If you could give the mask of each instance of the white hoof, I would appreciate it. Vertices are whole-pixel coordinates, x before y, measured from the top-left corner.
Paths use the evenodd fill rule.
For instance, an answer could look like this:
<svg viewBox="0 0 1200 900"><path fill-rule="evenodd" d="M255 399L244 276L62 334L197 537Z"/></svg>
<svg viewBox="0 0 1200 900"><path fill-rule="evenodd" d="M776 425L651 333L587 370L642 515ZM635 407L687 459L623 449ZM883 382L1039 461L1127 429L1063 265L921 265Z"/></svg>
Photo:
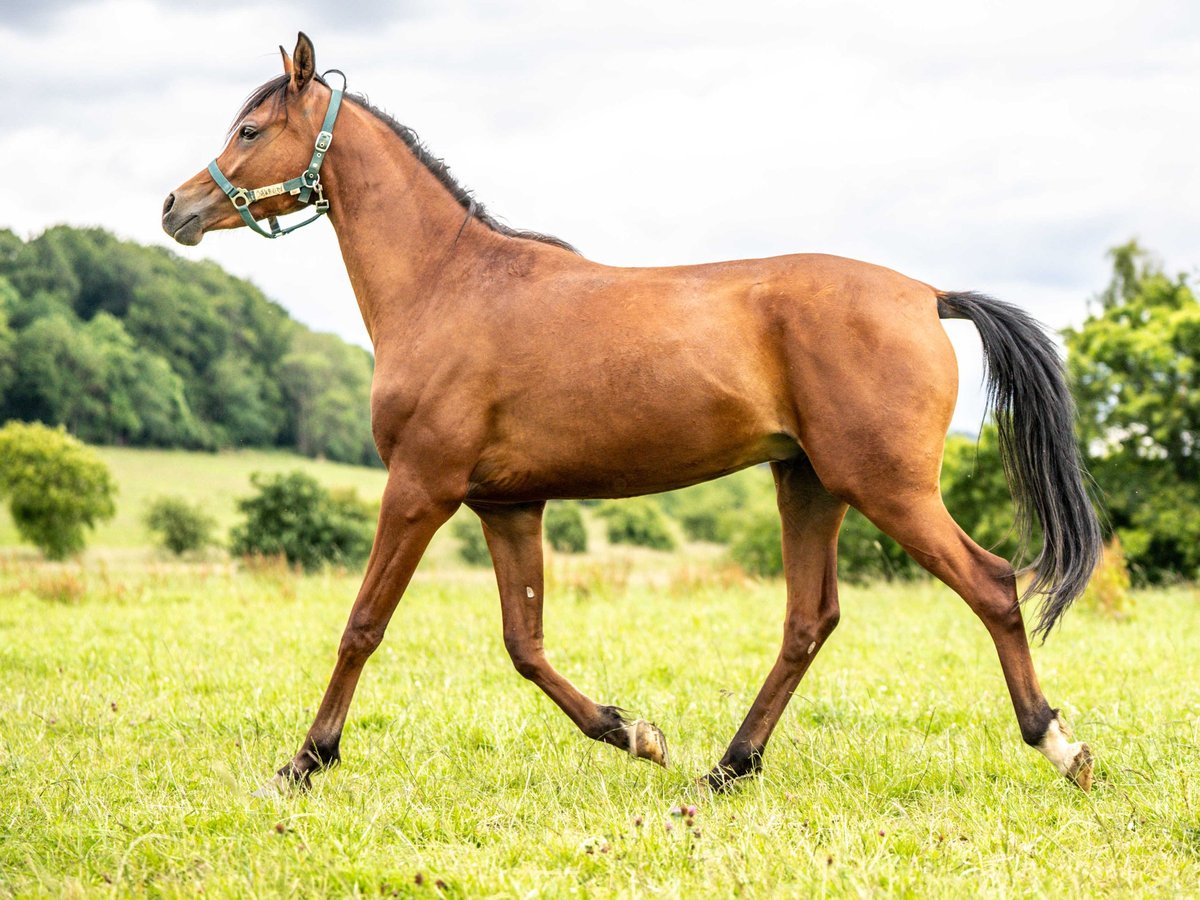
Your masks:
<svg viewBox="0 0 1200 900"><path fill-rule="evenodd" d="M1086 792L1090 791L1093 781L1093 758L1090 750L1086 743L1069 741L1069 732L1064 723L1056 716L1049 726L1037 749L1049 760L1062 775Z"/></svg>
<svg viewBox="0 0 1200 900"><path fill-rule="evenodd" d="M664 767L669 767L669 755L665 738L661 730L654 724L640 719L626 726L629 743L629 753L638 758L645 759Z"/></svg>

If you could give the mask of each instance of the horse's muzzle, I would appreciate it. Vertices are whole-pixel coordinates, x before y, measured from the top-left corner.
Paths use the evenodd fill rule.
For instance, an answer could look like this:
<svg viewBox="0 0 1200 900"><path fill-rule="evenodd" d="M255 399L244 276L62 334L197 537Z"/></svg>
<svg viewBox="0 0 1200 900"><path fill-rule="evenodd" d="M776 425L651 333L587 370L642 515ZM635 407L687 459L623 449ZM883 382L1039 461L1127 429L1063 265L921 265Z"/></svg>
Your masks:
<svg viewBox="0 0 1200 900"><path fill-rule="evenodd" d="M173 191L163 203L162 226L165 232L178 242L188 246L199 244L203 236L204 230L198 214L188 212L182 204L178 205L176 195Z"/></svg>

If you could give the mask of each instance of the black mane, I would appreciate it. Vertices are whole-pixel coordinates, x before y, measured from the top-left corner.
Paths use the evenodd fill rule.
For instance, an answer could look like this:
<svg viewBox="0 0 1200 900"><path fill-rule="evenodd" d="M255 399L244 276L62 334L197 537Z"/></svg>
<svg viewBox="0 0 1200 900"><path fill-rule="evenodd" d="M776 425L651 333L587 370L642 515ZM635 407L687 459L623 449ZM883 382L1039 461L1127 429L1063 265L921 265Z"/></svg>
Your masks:
<svg viewBox="0 0 1200 900"><path fill-rule="evenodd" d="M420 139L415 130L398 122L387 113L372 105L364 95L346 92L345 99L366 110L390 128L405 144L413 155L447 190L451 195L469 214L495 232L508 237L537 241L578 253L572 245L558 238L537 232L514 229L495 219L479 201L475 200L470 190L464 187L454 178L444 160L434 155ZM251 112L268 102L279 104L284 102L289 78L285 75L280 75L258 87L247 97L234 120L234 126ZM324 79L318 76L315 80L326 85Z"/></svg>

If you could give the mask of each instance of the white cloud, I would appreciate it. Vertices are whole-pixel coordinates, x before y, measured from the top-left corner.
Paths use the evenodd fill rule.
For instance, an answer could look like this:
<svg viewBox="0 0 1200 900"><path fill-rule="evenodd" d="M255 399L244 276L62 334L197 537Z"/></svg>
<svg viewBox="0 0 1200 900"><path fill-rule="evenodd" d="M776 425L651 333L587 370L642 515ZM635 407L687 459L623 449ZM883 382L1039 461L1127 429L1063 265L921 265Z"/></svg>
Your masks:
<svg viewBox="0 0 1200 900"><path fill-rule="evenodd" d="M1104 250L1135 234L1177 268L1195 265L1200 235L1200 176L1193 160L1200 129L1192 110L1200 77L1200 10L1188 3L963 3L645 4L367 4L345 19L325 4L188 6L143 0L61 5L35 19L6 12L0 26L0 57L17 80L8 93L13 117L0 132L0 157L7 173L0 222L28 234L59 221L103 225L137 240L170 243L157 227L161 198L215 154L240 97L278 70L277 43L291 46L298 26L314 37L319 65L346 69L352 87L415 127L491 209L514 225L559 234L596 259L615 264L664 264L814 250L866 258L943 287L981 289L1021 304L1057 328L1083 319L1086 299L1106 280ZM207 256L253 280L305 322L366 342L334 239L322 225L270 244L244 232L213 235L185 256ZM980 416L978 341L952 328L965 386L955 427L974 428Z"/></svg>

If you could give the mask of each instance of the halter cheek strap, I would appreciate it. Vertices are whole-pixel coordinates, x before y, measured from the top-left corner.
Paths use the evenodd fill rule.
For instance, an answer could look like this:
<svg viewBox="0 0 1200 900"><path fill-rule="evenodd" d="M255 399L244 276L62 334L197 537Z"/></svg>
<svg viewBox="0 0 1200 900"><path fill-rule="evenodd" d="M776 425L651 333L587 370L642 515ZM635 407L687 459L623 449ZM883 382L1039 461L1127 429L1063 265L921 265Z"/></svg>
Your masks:
<svg viewBox="0 0 1200 900"><path fill-rule="evenodd" d="M251 189L234 186L221 171L215 158L207 167L212 178L229 199L247 226L262 236L273 239L287 234L313 222L328 212L329 202L324 195L320 177L320 169L333 138L333 130L345 88L345 75L340 70L332 69L323 74L335 73L342 76L343 86L333 90L321 128L314 143L314 150L308 167L297 177L267 186ZM305 220L286 228L280 228L277 216L268 217L270 231L264 230L254 218L249 209L250 205L259 200L287 193L297 197L301 203L313 205L314 214Z"/></svg>

